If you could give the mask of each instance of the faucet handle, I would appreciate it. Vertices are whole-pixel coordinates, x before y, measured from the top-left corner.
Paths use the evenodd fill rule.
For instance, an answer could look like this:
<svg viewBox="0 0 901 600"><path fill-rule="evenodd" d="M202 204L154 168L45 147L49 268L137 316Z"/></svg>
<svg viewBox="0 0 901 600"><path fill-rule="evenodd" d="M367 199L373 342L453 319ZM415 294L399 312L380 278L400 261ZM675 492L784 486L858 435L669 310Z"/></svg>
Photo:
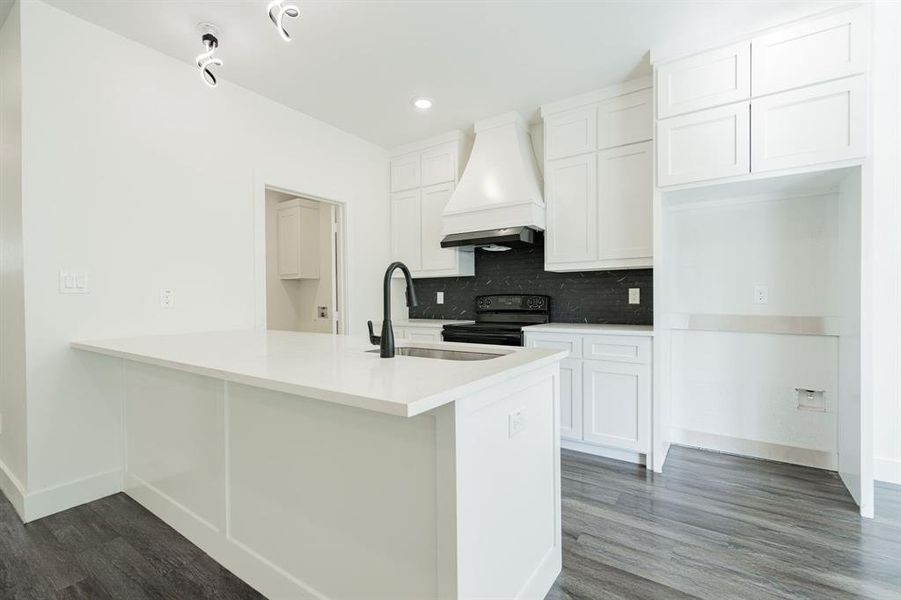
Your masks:
<svg viewBox="0 0 901 600"><path fill-rule="evenodd" d="M374 345L380 345L381 341L380 336L375 336L373 328L373 324L371 320L367 321L369 336L370 343Z"/></svg>

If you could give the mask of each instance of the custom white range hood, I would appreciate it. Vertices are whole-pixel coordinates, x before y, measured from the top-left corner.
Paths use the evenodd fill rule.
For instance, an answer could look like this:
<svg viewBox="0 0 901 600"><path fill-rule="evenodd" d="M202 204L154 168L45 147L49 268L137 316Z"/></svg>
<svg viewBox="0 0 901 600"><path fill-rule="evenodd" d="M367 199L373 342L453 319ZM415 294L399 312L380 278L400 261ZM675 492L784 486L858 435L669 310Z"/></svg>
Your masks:
<svg viewBox="0 0 901 600"><path fill-rule="evenodd" d="M443 247L466 246L483 246L492 249L532 243L534 232L545 229L545 206L540 178L531 144L530 134L525 120L518 113L512 112L475 123L476 136L472 153L457 188L442 213Z"/></svg>

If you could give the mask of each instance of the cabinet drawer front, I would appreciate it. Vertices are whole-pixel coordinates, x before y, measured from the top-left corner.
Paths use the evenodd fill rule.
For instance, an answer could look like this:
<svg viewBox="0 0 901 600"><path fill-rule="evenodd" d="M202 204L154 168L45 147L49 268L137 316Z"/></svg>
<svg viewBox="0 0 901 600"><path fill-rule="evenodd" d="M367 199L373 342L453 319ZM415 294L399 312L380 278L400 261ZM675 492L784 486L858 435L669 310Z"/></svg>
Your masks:
<svg viewBox="0 0 901 600"><path fill-rule="evenodd" d="M583 338L583 350L582 355L584 359L588 359L634 363L649 364L651 359L651 340L644 337L634 336L590 335Z"/></svg>
<svg viewBox="0 0 901 600"><path fill-rule="evenodd" d="M664 186L745 174L750 173L750 103L744 102L738 104L721 107L658 122L658 186Z"/></svg>
<svg viewBox="0 0 901 600"><path fill-rule="evenodd" d="M441 330L429 328L418 328L408 327L404 329L406 339L411 341L432 342L442 342L442 337Z"/></svg>
<svg viewBox="0 0 901 600"><path fill-rule="evenodd" d="M752 70L753 92L755 96L791 89L861 73L866 69L869 42L867 15L862 7L778 30L752 40L753 56Z"/></svg>
<svg viewBox="0 0 901 600"><path fill-rule="evenodd" d="M560 362L560 434L563 438L575 440L582 440L582 418L583 414L582 391L582 363L579 359L568 358Z"/></svg>
<svg viewBox="0 0 901 600"><path fill-rule="evenodd" d="M730 103L749 98L751 90L751 42L742 42L722 48L657 66L657 103L658 119Z"/></svg>
<svg viewBox="0 0 901 600"><path fill-rule="evenodd" d="M390 164L390 183L392 192L401 191L419 187L421 178L420 161L420 153L414 153L391 159Z"/></svg>
<svg viewBox="0 0 901 600"><path fill-rule="evenodd" d="M597 123L598 129L597 138L598 148L602 149L615 147L650 140L653 135L652 90L650 88L623 95L603 102L598 106Z"/></svg>
<svg viewBox="0 0 901 600"><path fill-rule="evenodd" d="M526 330L525 335L525 343L527 347L546 348L564 350L569 352L569 358L580 358L582 355L582 340L581 336L573 334L567 334L531 333Z"/></svg>
<svg viewBox="0 0 901 600"><path fill-rule="evenodd" d="M866 154L866 91L865 76L859 75L854 77L757 99L752 102L752 167L755 172L760 172L862 157Z"/></svg>
<svg viewBox="0 0 901 600"><path fill-rule="evenodd" d="M651 394L649 366L599 361L585 361L583 365L583 441L647 454L650 446L650 412Z"/></svg>
<svg viewBox="0 0 901 600"><path fill-rule="evenodd" d="M546 264L555 264L597 260L597 166L595 152L548 163L546 169L545 186L547 210L547 230L545 236Z"/></svg>
<svg viewBox="0 0 901 600"><path fill-rule="evenodd" d="M426 186L455 181L457 168L457 143L447 143L425 150L421 157L421 185Z"/></svg>
<svg viewBox="0 0 901 600"><path fill-rule="evenodd" d="M545 160L551 160L594 151L596 147L597 111L594 107L573 110L550 116L545 119Z"/></svg>

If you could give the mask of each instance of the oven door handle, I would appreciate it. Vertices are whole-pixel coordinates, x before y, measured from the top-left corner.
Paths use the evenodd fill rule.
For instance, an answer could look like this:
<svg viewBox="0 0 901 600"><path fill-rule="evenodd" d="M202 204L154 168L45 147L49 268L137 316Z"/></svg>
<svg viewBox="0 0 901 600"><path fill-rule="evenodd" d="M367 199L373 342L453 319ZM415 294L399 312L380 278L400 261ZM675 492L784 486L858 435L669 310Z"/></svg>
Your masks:
<svg viewBox="0 0 901 600"><path fill-rule="evenodd" d="M445 330L443 332L443 340L448 341L468 343L499 343L503 346L505 341L508 346L510 342L516 342L516 345L522 345L522 332L500 333L493 333L483 332L473 333L471 332L461 333Z"/></svg>

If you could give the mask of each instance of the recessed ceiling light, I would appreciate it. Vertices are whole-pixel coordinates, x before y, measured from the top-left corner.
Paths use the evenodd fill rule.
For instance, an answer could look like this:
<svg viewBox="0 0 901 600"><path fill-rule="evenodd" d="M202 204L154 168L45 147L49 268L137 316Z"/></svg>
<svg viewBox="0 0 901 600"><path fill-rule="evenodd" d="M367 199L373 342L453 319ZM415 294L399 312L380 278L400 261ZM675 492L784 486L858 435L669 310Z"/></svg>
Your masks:
<svg viewBox="0 0 901 600"><path fill-rule="evenodd" d="M431 99L424 97L416 97L411 100L412 105L416 108L423 111L430 109L433 105L433 101Z"/></svg>

